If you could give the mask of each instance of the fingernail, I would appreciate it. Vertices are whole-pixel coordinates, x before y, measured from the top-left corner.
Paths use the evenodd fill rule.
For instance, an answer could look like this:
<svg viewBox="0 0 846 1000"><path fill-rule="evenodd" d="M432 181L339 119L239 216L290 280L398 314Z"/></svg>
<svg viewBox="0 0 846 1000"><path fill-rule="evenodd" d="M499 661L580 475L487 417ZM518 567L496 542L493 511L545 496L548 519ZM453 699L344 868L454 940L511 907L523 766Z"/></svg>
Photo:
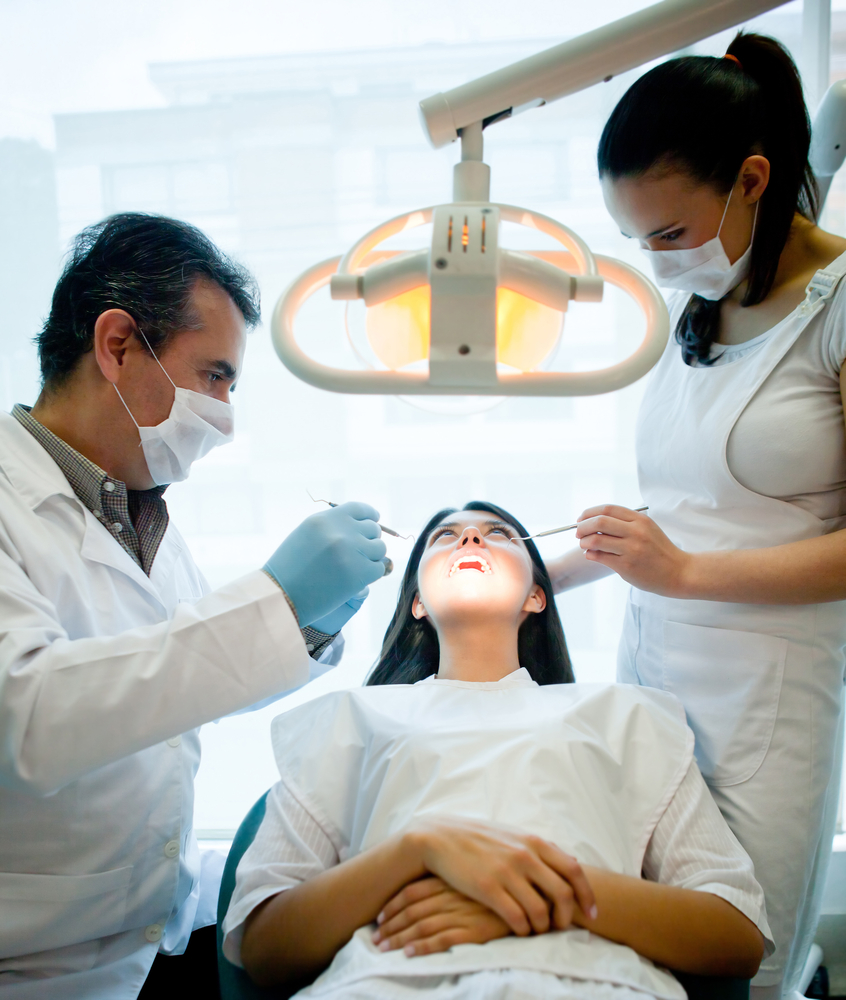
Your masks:
<svg viewBox="0 0 846 1000"><path fill-rule="evenodd" d="M377 945L381 940L381 935L378 930L373 933L372 938L372 942Z"/></svg>
<svg viewBox="0 0 846 1000"><path fill-rule="evenodd" d="M598 916L598 909L596 905L593 905L590 910L589 915L591 920L596 920Z"/></svg>
<svg viewBox="0 0 846 1000"><path fill-rule="evenodd" d="M413 957L415 954L416 948L415 950L415 945L411 944L407 944L404 949L404 954L408 957Z"/></svg>
<svg viewBox="0 0 846 1000"><path fill-rule="evenodd" d="M377 924L380 925L384 922L385 918L384 912L380 912L377 917L376 920Z"/></svg>
<svg viewBox="0 0 846 1000"><path fill-rule="evenodd" d="M390 940L384 940L378 946L380 951L384 952L390 949Z"/></svg>

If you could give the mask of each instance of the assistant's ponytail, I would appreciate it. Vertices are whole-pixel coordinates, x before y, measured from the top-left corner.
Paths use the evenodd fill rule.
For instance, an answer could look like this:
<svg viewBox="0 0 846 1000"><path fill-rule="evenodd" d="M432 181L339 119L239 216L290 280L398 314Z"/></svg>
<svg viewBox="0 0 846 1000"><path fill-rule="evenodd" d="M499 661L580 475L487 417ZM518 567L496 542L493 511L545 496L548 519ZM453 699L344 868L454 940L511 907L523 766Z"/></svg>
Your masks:
<svg viewBox="0 0 846 1000"><path fill-rule="evenodd" d="M758 153L770 161L770 178L758 210L746 291L741 303L744 307L760 303L769 294L796 211L813 221L817 211L817 187L808 159L811 131L799 74L788 52L779 42L764 35L740 32L726 52L732 58L684 57L668 61L640 77L620 100L603 130L598 153L599 174L613 178L641 175L658 164L676 168L728 195L746 158ZM710 363L710 350L719 333L720 303L693 294L674 331L686 362Z"/></svg>

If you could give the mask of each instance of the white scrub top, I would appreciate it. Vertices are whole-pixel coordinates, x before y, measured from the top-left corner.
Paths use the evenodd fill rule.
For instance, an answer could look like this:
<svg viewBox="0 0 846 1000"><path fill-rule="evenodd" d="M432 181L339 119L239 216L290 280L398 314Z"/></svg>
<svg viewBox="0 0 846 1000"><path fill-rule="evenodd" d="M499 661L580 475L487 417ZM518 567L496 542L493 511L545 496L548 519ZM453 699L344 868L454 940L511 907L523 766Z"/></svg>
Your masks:
<svg viewBox="0 0 846 1000"><path fill-rule="evenodd" d="M681 699L696 737L696 755L700 768L728 822L752 858L764 891L777 947L753 985L794 987L813 936L832 837L841 757L838 747L846 638L846 602L793 606L753 605L665 598L632 588L619 657L619 680L670 690ZM713 366L685 366L679 345L673 338L649 379L636 428L640 492L652 517L676 545L689 552L767 547L815 537L840 527L841 463L831 461L826 437L821 443L819 461L830 465L835 482L820 485L814 459L793 453L813 446L817 436L835 433L828 423L808 415L836 408L843 423L835 372L819 371L817 385L809 378L807 357L824 345L844 340L846 254L813 277L804 302L753 347ZM730 441L738 445L733 459L754 482L757 471L743 464L754 428L760 435L758 453L768 456L770 482L783 463L786 487L773 497L743 486L728 459ZM821 504L793 503L779 497L794 492L825 495ZM675 302L674 322L686 302ZM760 420L767 398L773 402Z"/></svg>
<svg viewBox="0 0 846 1000"><path fill-rule="evenodd" d="M844 291L837 291L831 308L812 321L786 352L738 418L728 438L726 456L730 472L746 489L799 506L822 520L824 534L846 527L846 431L840 387L840 372L846 358L846 315L838 303ZM713 345L711 354L715 365L733 364L762 348L775 331L770 330L751 341L735 345Z"/></svg>
<svg viewBox="0 0 846 1000"><path fill-rule="evenodd" d="M158 949L180 954L193 927L214 922L215 891L200 899L200 857L192 828L193 782L200 755L197 727L308 680L310 663L298 626L279 587L260 570L210 594L176 527L169 525L149 578L78 499L53 459L12 416L0 413L0 999L5 1000L129 1000L137 996Z"/></svg>

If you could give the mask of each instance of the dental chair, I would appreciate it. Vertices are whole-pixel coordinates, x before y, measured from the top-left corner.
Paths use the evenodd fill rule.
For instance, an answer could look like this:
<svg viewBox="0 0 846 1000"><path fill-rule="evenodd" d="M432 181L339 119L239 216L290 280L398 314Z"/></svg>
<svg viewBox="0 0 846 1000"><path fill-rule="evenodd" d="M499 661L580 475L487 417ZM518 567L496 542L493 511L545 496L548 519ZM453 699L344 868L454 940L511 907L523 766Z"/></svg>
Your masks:
<svg viewBox="0 0 846 1000"><path fill-rule="evenodd" d="M284 990L279 988L263 989L254 984L244 970L230 963L223 955L222 946L223 941L222 926L235 885L236 870L242 856L253 840L264 817L267 792L252 807L238 829L229 853L222 878L217 913L217 951L220 987L222 1000L277 1000L284 997L289 997L308 983L301 983ZM676 977L685 989L690 1000L749 1000L750 981L745 979L696 976L675 972Z"/></svg>

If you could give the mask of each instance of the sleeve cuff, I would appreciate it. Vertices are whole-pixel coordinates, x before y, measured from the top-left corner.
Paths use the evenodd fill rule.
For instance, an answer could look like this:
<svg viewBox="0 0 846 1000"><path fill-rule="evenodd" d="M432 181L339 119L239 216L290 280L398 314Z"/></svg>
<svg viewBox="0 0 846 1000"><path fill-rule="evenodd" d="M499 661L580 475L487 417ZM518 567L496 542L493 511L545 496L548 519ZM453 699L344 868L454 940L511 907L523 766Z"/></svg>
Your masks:
<svg viewBox="0 0 846 1000"><path fill-rule="evenodd" d="M262 903L286 890L294 887L297 883L292 880L290 884L277 884L265 885L252 891L229 908L222 924L222 952L228 961L239 968L243 968L241 957L241 947L246 920L251 913Z"/></svg>
<svg viewBox="0 0 846 1000"><path fill-rule="evenodd" d="M318 659L324 651L333 641L338 633L331 635L322 632L310 626L306 626L300 630L306 646L306 650L313 659Z"/></svg>
<svg viewBox="0 0 846 1000"><path fill-rule="evenodd" d="M765 959L775 952L775 944L764 907L755 904L746 891L718 882L714 882L690 887L694 891L706 892L721 898L732 905L756 926L765 938Z"/></svg>

